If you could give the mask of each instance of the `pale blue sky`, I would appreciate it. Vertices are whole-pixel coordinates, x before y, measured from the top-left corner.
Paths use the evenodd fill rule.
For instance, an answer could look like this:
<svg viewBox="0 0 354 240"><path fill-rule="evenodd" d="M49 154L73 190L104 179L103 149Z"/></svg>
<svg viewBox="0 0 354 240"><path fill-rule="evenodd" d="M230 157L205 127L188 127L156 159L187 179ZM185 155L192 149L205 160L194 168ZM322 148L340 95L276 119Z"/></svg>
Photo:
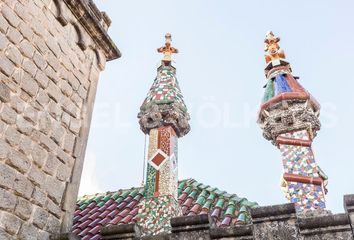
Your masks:
<svg viewBox="0 0 354 240"><path fill-rule="evenodd" d="M261 206L286 202L279 186L282 169L280 151L262 137L262 133L256 122L256 116L263 93L263 86L265 82L263 42L266 31L271 30L281 38L281 44L291 65L295 76L300 76L300 81L322 105L321 119L323 126L313 144L316 160L329 177L327 201L328 208L335 212L343 212L342 202L343 194L354 193L354 160L352 155L354 126L353 92L354 84L352 73L354 58L353 1L325 1L321 0L305 1L256 1L208 0L150 1L95 0L100 9L106 11L113 21L109 33L123 54L122 58L107 64L99 83L80 194L101 191L111 191L140 185L142 178L142 168L144 152L144 134L140 131L136 115L156 75L156 67L161 58L155 49L163 45L165 32L173 33L173 45L181 51L175 58L178 78L191 118L191 133L179 140L179 171L180 179L192 177L198 181L258 202Z"/></svg>

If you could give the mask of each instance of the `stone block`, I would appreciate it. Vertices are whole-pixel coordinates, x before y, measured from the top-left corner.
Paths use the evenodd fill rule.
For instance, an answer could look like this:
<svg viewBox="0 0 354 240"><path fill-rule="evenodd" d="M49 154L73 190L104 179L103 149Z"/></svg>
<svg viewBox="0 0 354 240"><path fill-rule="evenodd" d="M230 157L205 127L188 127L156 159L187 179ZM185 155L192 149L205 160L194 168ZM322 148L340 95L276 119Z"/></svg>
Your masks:
<svg viewBox="0 0 354 240"><path fill-rule="evenodd" d="M14 189L18 195L26 199L30 199L31 196L34 189L34 186L27 178L20 174L17 174L16 178L14 182Z"/></svg>
<svg viewBox="0 0 354 240"><path fill-rule="evenodd" d="M49 79L45 73L43 71L39 70L38 70L36 74L35 78L41 88L45 89L47 88L49 83Z"/></svg>
<svg viewBox="0 0 354 240"><path fill-rule="evenodd" d="M57 147L57 146L53 140L48 136L42 133L40 135L40 145L44 148L49 152L53 152Z"/></svg>
<svg viewBox="0 0 354 240"><path fill-rule="evenodd" d="M15 66L8 58L2 57L0 59L0 71L4 74L9 77L11 76L14 70Z"/></svg>
<svg viewBox="0 0 354 240"><path fill-rule="evenodd" d="M16 178L17 173L16 170L3 163L1 163L0 166L0 187L10 188L11 189L13 187L14 181Z"/></svg>
<svg viewBox="0 0 354 240"><path fill-rule="evenodd" d="M37 67L33 62L33 61L28 59L24 59L23 63L22 64L22 68L28 73L32 76L35 76L36 73L38 68Z"/></svg>
<svg viewBox="0 0 354 240"><path fill-rule="evenodd" d="M61 163L60 162L56 175L58 180L59 179L60 181L67 182L68 182L71 175L71 168L65 164Z"/></svg>
<svg viewBox="0 0 354 240"><path fill-rule="evenodd" d="M70 122L69 129L76 134L78 134L80 132L81 126L81 121L75 118L71 118Z"/></svg>
<svg viewBox="0 0 354 240"><path fill-rule="evenodd" d="M39 69L44 70L47 66L47 62L43 56L39 52L35 52L33 58L33 60L35 64Z"/></svg>
<svg viewBox="0 0 354 240"><path fill-rule="evenodd" d="M5 34L7 31L9 25L6 19L1 15L0 16L0 31Z"/></svg>
<svg viewBox="0 0 354 240"><path fill-rule="evenodd" d="M79 89L80 83L78 79L71 73L69 73L69 75L68 80L70 85L72 86L73 90L77 91Z"/></svg>
<svg viewBox="0 0 354 240"><path fill-rule="evenodd" d="M296 213L294 204L290 203L288 204L276 205L272 206L260 207L251 209L251 215L253 223L253 227L254 235L255 239L263 239L276 240L278 239L295 240L299 239L299 235L297 227L296 218Z"/></svg>
<svg viewBox="0 0 354 240"><path fill-rule="evenodd" d="M64 144L64 150L69 153L73 152L73 150L75 142L75 136L76 138L75 134L69 133L67 135L66 133Z"/></svg>
<svg viewBox="0 0 354 240"><path fill-rule="evenodd" d="M88 91L87 93L87 90L82 86L84 85L81 85L78 91L79 96L83 99L86 99Z"/></svg>
<svg viewBox="0 0 354 240"><path fill-rule="evenodd" d="M303 240L312 240L319 239L330 240L334 239L339 240L346 240L353 239L352 231L348 217L346 214L328 214L324 215L319 210L320 215L316 216L316 211L313 211L313 217L298 217L298 226Z"/></svg>
<svg viewBox="0 0 354 240"><path fill-rule="evenodd" d="M8 102L9 102L10 98L10 90L8 86L3 83L0 83L0 101L5 103Z"/></svg>
<svg viewBox="0 0 354 240"><path fill-rule="evenodd" d="M76 118L80 117L79 116L80 109L68 98L67 97L63 97L62 100L62 106L63 110L73 117Z"/></svg>
<svg viewBox="0 0 354 240"><path fill-rule="evenodd" d="M17 29L10 26L8 31L7 36L10 42L11 42L15 45L17 45L21 42L23 38L19 31Z"/></svg>
<svg viewBox="0 0 354 240"><path fill-rule="evenodd" d="M0 139L0 159L4 159L7 158L8 155L10 151L10 147L4 140Z"/></svg>
<svg viewBox="0 0 354 240"><path fill-rule="evenodd" d="M23 223L19 231L18 238L18 239L23 240L38 240L37 236L38 232L38 231L32 224L28 223Z"/></svg>
<svg viewBox="0 0 354 240"><path fill-rule="evenodd" d="M81 108L83 103L83 99L76 93L73 93L71 97L71 99L77 107Z"/></svg>
<svg viewBox="0 0 354 240"><path fill-rule="evenodd" d="M48 47L56 57L60 57L60 55L61 51L59 46L55 38L53 37L49 37L46 42L46 44ZM68 59L69 58L64 58L62 59L64 62L64 59Z"/></svg>
<svg viewBox="0 0 354 240"><path fill-rule="evenodd" d="M72 87L65 81L63 80L59 82L59 86L64 95L68 96L69 98L72 95L73 91Z"/></svg>
<svg viewBox="0 0 354 240"><path fill-rule="evenodd" d="M60 221L54 216L50 214L49 214L46 225L44 229L46 231L50 233L58 233L60 230Z"/></svg>
<svg viewBox="0 0 354 240"><path fill-rule="evenodd" d="M8 127L5 133L5 138L8 143L12 146L18 146L20 142L21 138L21 134L15 129L11 127Z"/></svg>
<svg viewBox="0 0 354 240"><path fill-rule="evenodd" d="M8 211L12 211L15 207L17 200L15 195L9 191L4 189L0 188L0 208Z"/></svg>
<svg viewBox="0 0 354 240"><path fill-rule="evenodd" d="M22 198L18 198L17 204L15 208L15 214L20 218L23 220L28 220L30 218L32 211L33 208L31 203L28 201Z"/></svg>
<svg viewBox="0 0 354 240"><path fill-rule="evenodd" d="M48 198L46 202L46 208L49 212L50 213L54 215L56 217L60 219L61 217L61 208L50 199Z"/></svg>
<svg viewBox="0 0 354 240"><path fill-rule="evenodd" d="M25 22L30 22L32 18L32 17L29 13L28 9L23 4L19 3L17 3L14 8L15 13L17 14L19 18L20 18Z"/></svg>
<svg viewBox="0 0 354 240"><path fill-rule="evenodd" d="M34 34L33 30L31 29L27 23L21 22L19 25L18 29L24 38L28 40L28 41L32 41Z"/></svg>
<svg viewBox="0 0 354 240"><path fill-rule="evenodd" d="M1 216L0 225L4 230L12 235L17 234L21 226L22 222L21 220L14 215L6 212L3 212Z"/></svg>
<svg viewBox="0 0 354 240"><path fill-rule="evenodd" d="M58 159L63 163L66 164L71 167L73 165L74 159L69 154L65 153L62 149L58 149L57 154Z"/></svg>
<svg viewBox="0 0 354 240"><path fill-rule="evenodd" d="M23 112L27 103L23 100L17 95L13 95L12 97L11 95L11 102L10 100L11 106L18 114L19 114Z"/></svg>
<svg viewBox="0 0 354 240"><path fill-rule="evenodd" d="M39 186L43 186L44 182L46 178L46 174L34 164L33 163L29 171L28 175L28 179L35 185Z"/></svg>
<svg viewBox="0 0 354 240"><path fill-rule="evenodd" d="M32 133L33 127L32 123L31 123L21 116L19 116L16 121L16 125L19 132L28 136L29 135Z"/></svg>
<svg viewBox="0 0 354 240"><path fill-rule="evenodd" d="M4 230L0 228L0 239L3 240L13 240L13 237Z"/></svg>
<svg viewBox="0 0 354 240"><path fill-rule="evenodd" d="M68 128L70 123L71 117L68 113L64 112L62 113L62 117L61 119L63 124L65 124Z"/></svg>
<svg viewBox="0 0 354 240"><path fill-rule="evenodd" d="M26 57L28 58L32 58L34 54L35 50L35 49L32 45L32 44L28 42L29 41L24 39L20 44L19 47L20 52Z"/></svg>
<svg viewBox="0 0 354 240"><path fill-rule="evenodd" d="M48 156L48 154L45 150L45 149L40 146L36 144L33 146L33 150L31 154L32 158L34 162L37 166L42 167Z"/></svg>
<svg viewBox="0 0 354 240"><path fill-rule="evenodd" d="M11 108L6 105L4 105L1 112L1 119L5 122L11 125L16 123L17 113Z"/></svg>
<svg viewBox="0 0 354 240"><path fill-rule="evenodd" d="M8 46L5 52L5 54L9 60L13 62L15 65L15 66L19 67L21 65L22 61L23 58L21 52L13 45L9 45L11 46Z"/></svg>
<svg viewBox="0 0 354 240"><path fill-rule="evenodd" d="M29 168L30 168L31 164L28 158L23 154L22 153L15 150L11 150L13 151L9 154L8 160L7 158L7 163L22 173L24 173L28 172Z"/></svg>
<svg viewBox="0 0 354 240"><path fill-rule="evenodd" d="M58 158L53 154L49 154L49 155L43 168L43 171L48 174L52 176L56 173L58 167L60 162Z"/></svg>
<svg viewBox="0 0 354 240"><path fill-rule="evenodd" d="M4 36L6 35L0 34L0 51L3 51L5 48L6 50L6 48L9 43L8 39Z"/></svg>
<svg viewBox="0 0 354 240"><path fill-rule="evenodd" d="M21 88L32 97L36 95L39 89L38 83L27 73L24 73L21 80Z"/></svg>
<svg viewBox="0 0 354 240"><path fill-rule="evenodd" d="M102 239L138 239L141 235L139 228L136 224L126 224L124 225L113 225L105 227L101 230Z"/></svg>
<svg viewBox="0 0 354 240"><path fill-rule="evenodd" d="M32 220L34 225L39 228L42 229L45 227L47 220L47 219L49 215L47 211L40 207L35 207L33 213L33 220Z"/></svg>
<svg viewBox="0 0 354 240"><path fill-rule="evenodd" d="M36 109L29 105L27 105L24 111L24 118L29 121L33 123L34 124L36 124L38 121L38 111Z"/></svg>
<svg viewBox="0 0 354 240"><path fill-rule="evenodd" d="M59 78L57 74L53 69L51 66L47 66L47 67L44 72L45 72L45 73L48 77L51 80L55 83L58 83L59 82Z"/></svg>
<svg viewBox="0 0 354 240"><path fill-rule="evenodd" d="M55 234L51 235L50 239L53 240L81 240L79 239L81 238L76 235L72 233L65 233L61 234Z"/></svg>
<svg viewBox="0 0 354 240"><path fill-rule="evenodd" d="M64 192L65 187L65 183L64 183L60 181L54 177L50 176L47 176L45 183L44 189L56 204L58 204L61 202Z"/></svg>
<svg viewBox="0 0 354 240"><path fill-rule="evenodd" d="M58 86L56 86L53 82L49 82L47 90L47 93L55 102L59 103L62 97L61 91Z"/></svg>
<svg viewBox="0 0 354 240"><path fill-rule="evenodd" d="M39 91L36 99L39 104L43 107L47 106L50 100L49 96L46 94L44 90L40 89Z"/></svg>
<svg viewBox="0 0 354 240"><path fill-rule="evenodd" d="M19 17L17 15L11 8L6 5L3 5L1 8L1 12L3 16L4 17L5 17L11 26L16 27L14 28L18 27L18 26L21 21Z"/></svg>
<svg viewBox="0 0 354 240"><path fill-rule="evenodd" d="M29 137L22 135L22 136L19 147L19 151L26 155L27 157L30 156L31 153L33 149L32 142L32 141Z"/></svg>
<svg viewBox="0 0 354 240"><path fill-rule="evenodd" d="M47 197L46 198L46 193L40 188L39 187L35 187L33 193L32 192L32 197L31 201L37 205L42 206L44 206L45 202Z"/></svg>

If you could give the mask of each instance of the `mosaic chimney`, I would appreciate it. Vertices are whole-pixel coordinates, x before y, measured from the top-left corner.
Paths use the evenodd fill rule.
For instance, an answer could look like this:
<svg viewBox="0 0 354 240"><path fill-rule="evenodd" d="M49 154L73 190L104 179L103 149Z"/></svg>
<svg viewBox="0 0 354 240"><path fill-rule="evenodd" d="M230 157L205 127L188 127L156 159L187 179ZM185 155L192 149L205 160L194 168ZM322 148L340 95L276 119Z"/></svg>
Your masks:
<svg viewBox="0 0 354 240"><path fill-rule="evenodd" d="M272 32L268 32L265 39L266 63L265 74L267 81L265 87L265 92L259 113L258 122L263 131L263 136L279 148L281 152L284 171L282 179L281 187L286 197L290 202L295 204L296 210L299 212L306 210L325 209L325 198L327 181L327 177L315 161L314 155L311 146L314 139L321 126L319 121L320 105L316 100L298 81L298 77L293 76L290 64L286 61L284 52L279 46L280 37L275 37Z"/></svg>
<svg viewBox="0 0 354 240"><path fill-rule="evenodd" d="M173 217L182 215L180 207L177 202L178 166L178 138L182 137L190 131L190 127L188 122L190 118L176 77L176 69L172 63L172 54L178 53L177 49L171 46L171 34L165 34L166 41L164 46L157 50L164 55L160 65L157 70L157 75L152 86L149 91L147 96L141 107L138 116L141 129L144 133L149 135L149 141L147 158L146 175L144 190L144 194L145 198L139 206L139 211L137 219L137 223L142 228L143 235L152 235L164 232L170 232L170 227L169 220Z"/></svg>

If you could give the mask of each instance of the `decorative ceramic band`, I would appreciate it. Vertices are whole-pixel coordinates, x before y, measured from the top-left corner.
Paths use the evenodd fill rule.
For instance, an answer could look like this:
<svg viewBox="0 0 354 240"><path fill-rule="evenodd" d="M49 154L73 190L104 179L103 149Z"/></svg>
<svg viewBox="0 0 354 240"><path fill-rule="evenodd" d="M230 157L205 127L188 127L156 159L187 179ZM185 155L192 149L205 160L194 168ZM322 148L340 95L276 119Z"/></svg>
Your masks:
<svg viewBox="0 0 354 240"><path fill-rule="evenodd" d="M287 173L284 173L283 176L284 179L289 182L298 182L302 183L318 185L322 185L323 183L323 179L319 177L308 177L300 175Z"/></svg>
<svg viewBox="0 0 354 240"><path fill-rule="evenodd" d="M308 140L296 139L290 138L279 136L278 136L276 140L276 144L278 145L280 144L293 145L298 146L311 147L312 143L312 141Z"/></svg>

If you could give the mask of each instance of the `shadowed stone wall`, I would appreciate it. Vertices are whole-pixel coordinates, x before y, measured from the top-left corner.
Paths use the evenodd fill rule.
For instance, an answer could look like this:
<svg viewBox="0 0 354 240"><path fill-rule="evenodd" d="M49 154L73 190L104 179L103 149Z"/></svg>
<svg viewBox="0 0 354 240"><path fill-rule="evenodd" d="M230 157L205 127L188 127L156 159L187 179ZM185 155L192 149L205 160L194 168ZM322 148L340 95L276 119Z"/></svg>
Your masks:
<svg viewBox="0 0 354 240"><path fill-rule="evenodd" d="M104 68L106 60L113 60L121 55L106 33L111 20L104 14L100 13L90 1L48 0L2 0L0 4L0 239L48 239L49 234L69 231L76 201L93 106L99 74Z"/></svg>

